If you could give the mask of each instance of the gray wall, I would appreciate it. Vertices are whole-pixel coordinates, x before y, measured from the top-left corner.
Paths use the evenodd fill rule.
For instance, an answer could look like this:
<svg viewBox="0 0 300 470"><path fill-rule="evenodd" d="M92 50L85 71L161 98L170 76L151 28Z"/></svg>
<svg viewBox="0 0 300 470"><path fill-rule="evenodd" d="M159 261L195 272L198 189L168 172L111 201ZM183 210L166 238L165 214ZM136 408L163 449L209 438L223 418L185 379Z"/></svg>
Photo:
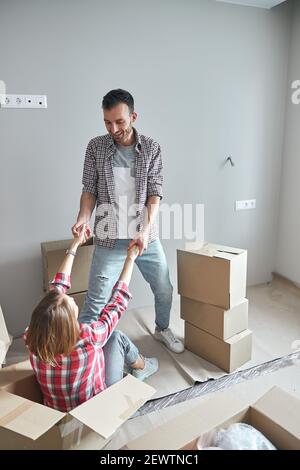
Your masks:
<svg viewBox="0 0 300 470"><path fill-rule="evenodd" d="M299 181L300 169L300 104L296 105L292 103L291 97L294 90L291 89L292 82L296 80L300 80L300 57L299 53L300 39L300 5L299 1L295 1L293 16L288 81L288 88L286 126L283 159L283 170L281 184L281 196L280 215L278 229L278 237L276 267L276 271L293 281L300 284L300 185Z"/></svg>
<svg viewBox="0 0 300 470"><path fill-rule="evenodd" d="M248 283L253 284L269 280L274 264L275 237L278 214L278 189L280 176L290 19L290 4L284 4L271 11L220 3L212 0L135 0L108 2L97 0L78 1L0 0L0 15L1 79L7 83L7 93L48 94L48 110L0 110L1 167L0 176L1 245L0 250L0 299L10 331L18 335L28 322L32 309L42 292L40 241L68 238L78 210L84 150L90 138L105 133L100 108L101 98L109 89L120 87L130 90L136 99L136 109L139 114L137 129L161 142L165 166L164 203L205 203L205 237L208 241L246 248L249 252ZM131 307L153 304L151 291L136 272L132 286L134 298ZM164 243L176 292L176 248L183 246L183 241L167 239ZM234 213L234 200L257 198L257 210ZM235 167L222 165L229 153L233 156Z"/></svg>

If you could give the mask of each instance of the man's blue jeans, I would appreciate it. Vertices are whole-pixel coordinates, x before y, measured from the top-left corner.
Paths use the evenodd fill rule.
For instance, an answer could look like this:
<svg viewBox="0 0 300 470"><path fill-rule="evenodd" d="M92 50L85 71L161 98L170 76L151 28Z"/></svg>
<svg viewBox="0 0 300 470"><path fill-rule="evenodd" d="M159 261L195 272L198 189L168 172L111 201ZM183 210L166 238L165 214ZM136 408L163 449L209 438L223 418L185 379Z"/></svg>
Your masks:
<svg viewBox="0 0 300 470"><path fill-rule="evenodd" d="M96 245L91 266L88 292L79 319L80 323L91 323L97 319L101 311L108 301L111 295L112 289L119 277L127 254L127 249L130 239L118 239L113 249L111 249ZM148 245L148 249L144 251L142 255L136 258L136 263L140 271L144 278L149 284L154 295L155 303L155 312L156 316L155 321L159 329L164 329L168 327L172 302L172 296L173 288L169 278L169 271L164 251L159 238Z"/></svg>

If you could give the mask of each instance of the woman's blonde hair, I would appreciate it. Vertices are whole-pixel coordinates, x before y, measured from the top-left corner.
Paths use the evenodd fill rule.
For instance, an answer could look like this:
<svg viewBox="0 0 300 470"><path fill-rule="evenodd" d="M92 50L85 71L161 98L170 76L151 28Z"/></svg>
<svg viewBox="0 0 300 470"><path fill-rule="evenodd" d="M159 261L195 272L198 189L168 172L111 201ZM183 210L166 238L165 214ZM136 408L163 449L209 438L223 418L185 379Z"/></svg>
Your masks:
<svg viewBox="0 0 300 470"><path fill-rule="evenodd" d="M79 327L74 310L64 295L56 290L54 290L46 294L33 311L29 327L27 333L26 343L31 353L37 356L40 360L53 366L57 366L57 360L56 356L61 355L69 355L74 348L79 338Z"/></svg>

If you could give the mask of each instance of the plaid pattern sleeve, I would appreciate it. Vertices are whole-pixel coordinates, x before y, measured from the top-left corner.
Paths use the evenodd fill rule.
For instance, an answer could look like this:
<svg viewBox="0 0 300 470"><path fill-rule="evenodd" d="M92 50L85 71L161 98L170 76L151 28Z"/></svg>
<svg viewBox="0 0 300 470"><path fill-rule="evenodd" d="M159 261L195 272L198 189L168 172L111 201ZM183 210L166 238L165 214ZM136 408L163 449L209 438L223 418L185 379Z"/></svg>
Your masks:
<svg viewBox="0 0 300 470"><path fill-rule="evenodd" d="M70 276L65 274L65 273L58 272L50 283L50 290L58 289L61 293L66 293L66 292L71 286L71 278Z"/></svg>
<svg viewBox="0 0 300 470"><path fill-rule="evenodd" d="M118 322L123 313L126 311L129 301L132 297L128 290L126 283L118 281L115 285L112 291L111 298L102 310L97 321L90 324L89 326L90 330L90 334L93 342L98 343L102 347L106 343L112 333Z"/></svg>
<svg viewBox="0 0 300 470"><path fill-rule="evenodd" d="M162 189L163 177L162 173L163 167L162 162L161 149L159 144L154 143L154 147L153 156L150 163L147 178L147 197L154 196L159 196L161 200L163 195L162 193Z"/></svg>
<svg viewBox="0 0 300 470"><path fill-rule="evenodd" d="M93 138L89 143L86 150L84 165L82 182L83 186L83 191L92 193L97 198L97 182L98 180L96 163L95 156L95 152Z"/></svg>

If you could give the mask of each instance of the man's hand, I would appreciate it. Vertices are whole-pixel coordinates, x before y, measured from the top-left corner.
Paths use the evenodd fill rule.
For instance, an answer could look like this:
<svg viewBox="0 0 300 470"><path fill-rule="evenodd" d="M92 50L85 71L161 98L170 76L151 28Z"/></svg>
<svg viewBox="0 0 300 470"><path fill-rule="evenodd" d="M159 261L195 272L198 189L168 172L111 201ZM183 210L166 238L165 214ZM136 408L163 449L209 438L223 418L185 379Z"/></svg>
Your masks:
<svg viewBox="0 0 300 470"><path fill-rule="evenodd" d="M133 261L135 261L135 260L139 254L139 249L137 245L135 244L130 248L128 248L128 252L127 257L128 258Z"/></svg>
<svg viewBox="0 0 300 470"><path fill-rule="evenodd" d="M128 246L128 250L129 250L135 245L137 245L139 251L138 255L141 256L143 253L145 249L146 251L148 247L149 229L143 229L141 232L137 233L133 239L130 242Z"/></svg>
<svg viewBox="0 0 300 470"><path fill-rule="evenodd" d="M79 219L72 227L72 233L74 237L79 237L79 233L80 233L83 226L84 224L85 228L85 234L87 239L89 239L91 236L91 229L88 221L82 220Z"/></svg>
<svg viewBox="0 0 300 470"><path fill-rule="evenodd" d="M83 191L81 196L80 203L80 209L78 214L77 221L72 228L72 233L74 237L78 237L80 229L84 223L86 227L86 234L87 238L91 238L92 232L89 223L92 213L95 207L96 201L96 196L88 192Z"/></svg>
<svg viewBox="0 0 300 470"><path fill-rule="evenodd" d="M72 243L72 248L79 248L77 247L85 243L89 237L87 237L86 225L84 224L83 224L79 227L78 232L78 236L74 236L74 239Z"/></svg>

